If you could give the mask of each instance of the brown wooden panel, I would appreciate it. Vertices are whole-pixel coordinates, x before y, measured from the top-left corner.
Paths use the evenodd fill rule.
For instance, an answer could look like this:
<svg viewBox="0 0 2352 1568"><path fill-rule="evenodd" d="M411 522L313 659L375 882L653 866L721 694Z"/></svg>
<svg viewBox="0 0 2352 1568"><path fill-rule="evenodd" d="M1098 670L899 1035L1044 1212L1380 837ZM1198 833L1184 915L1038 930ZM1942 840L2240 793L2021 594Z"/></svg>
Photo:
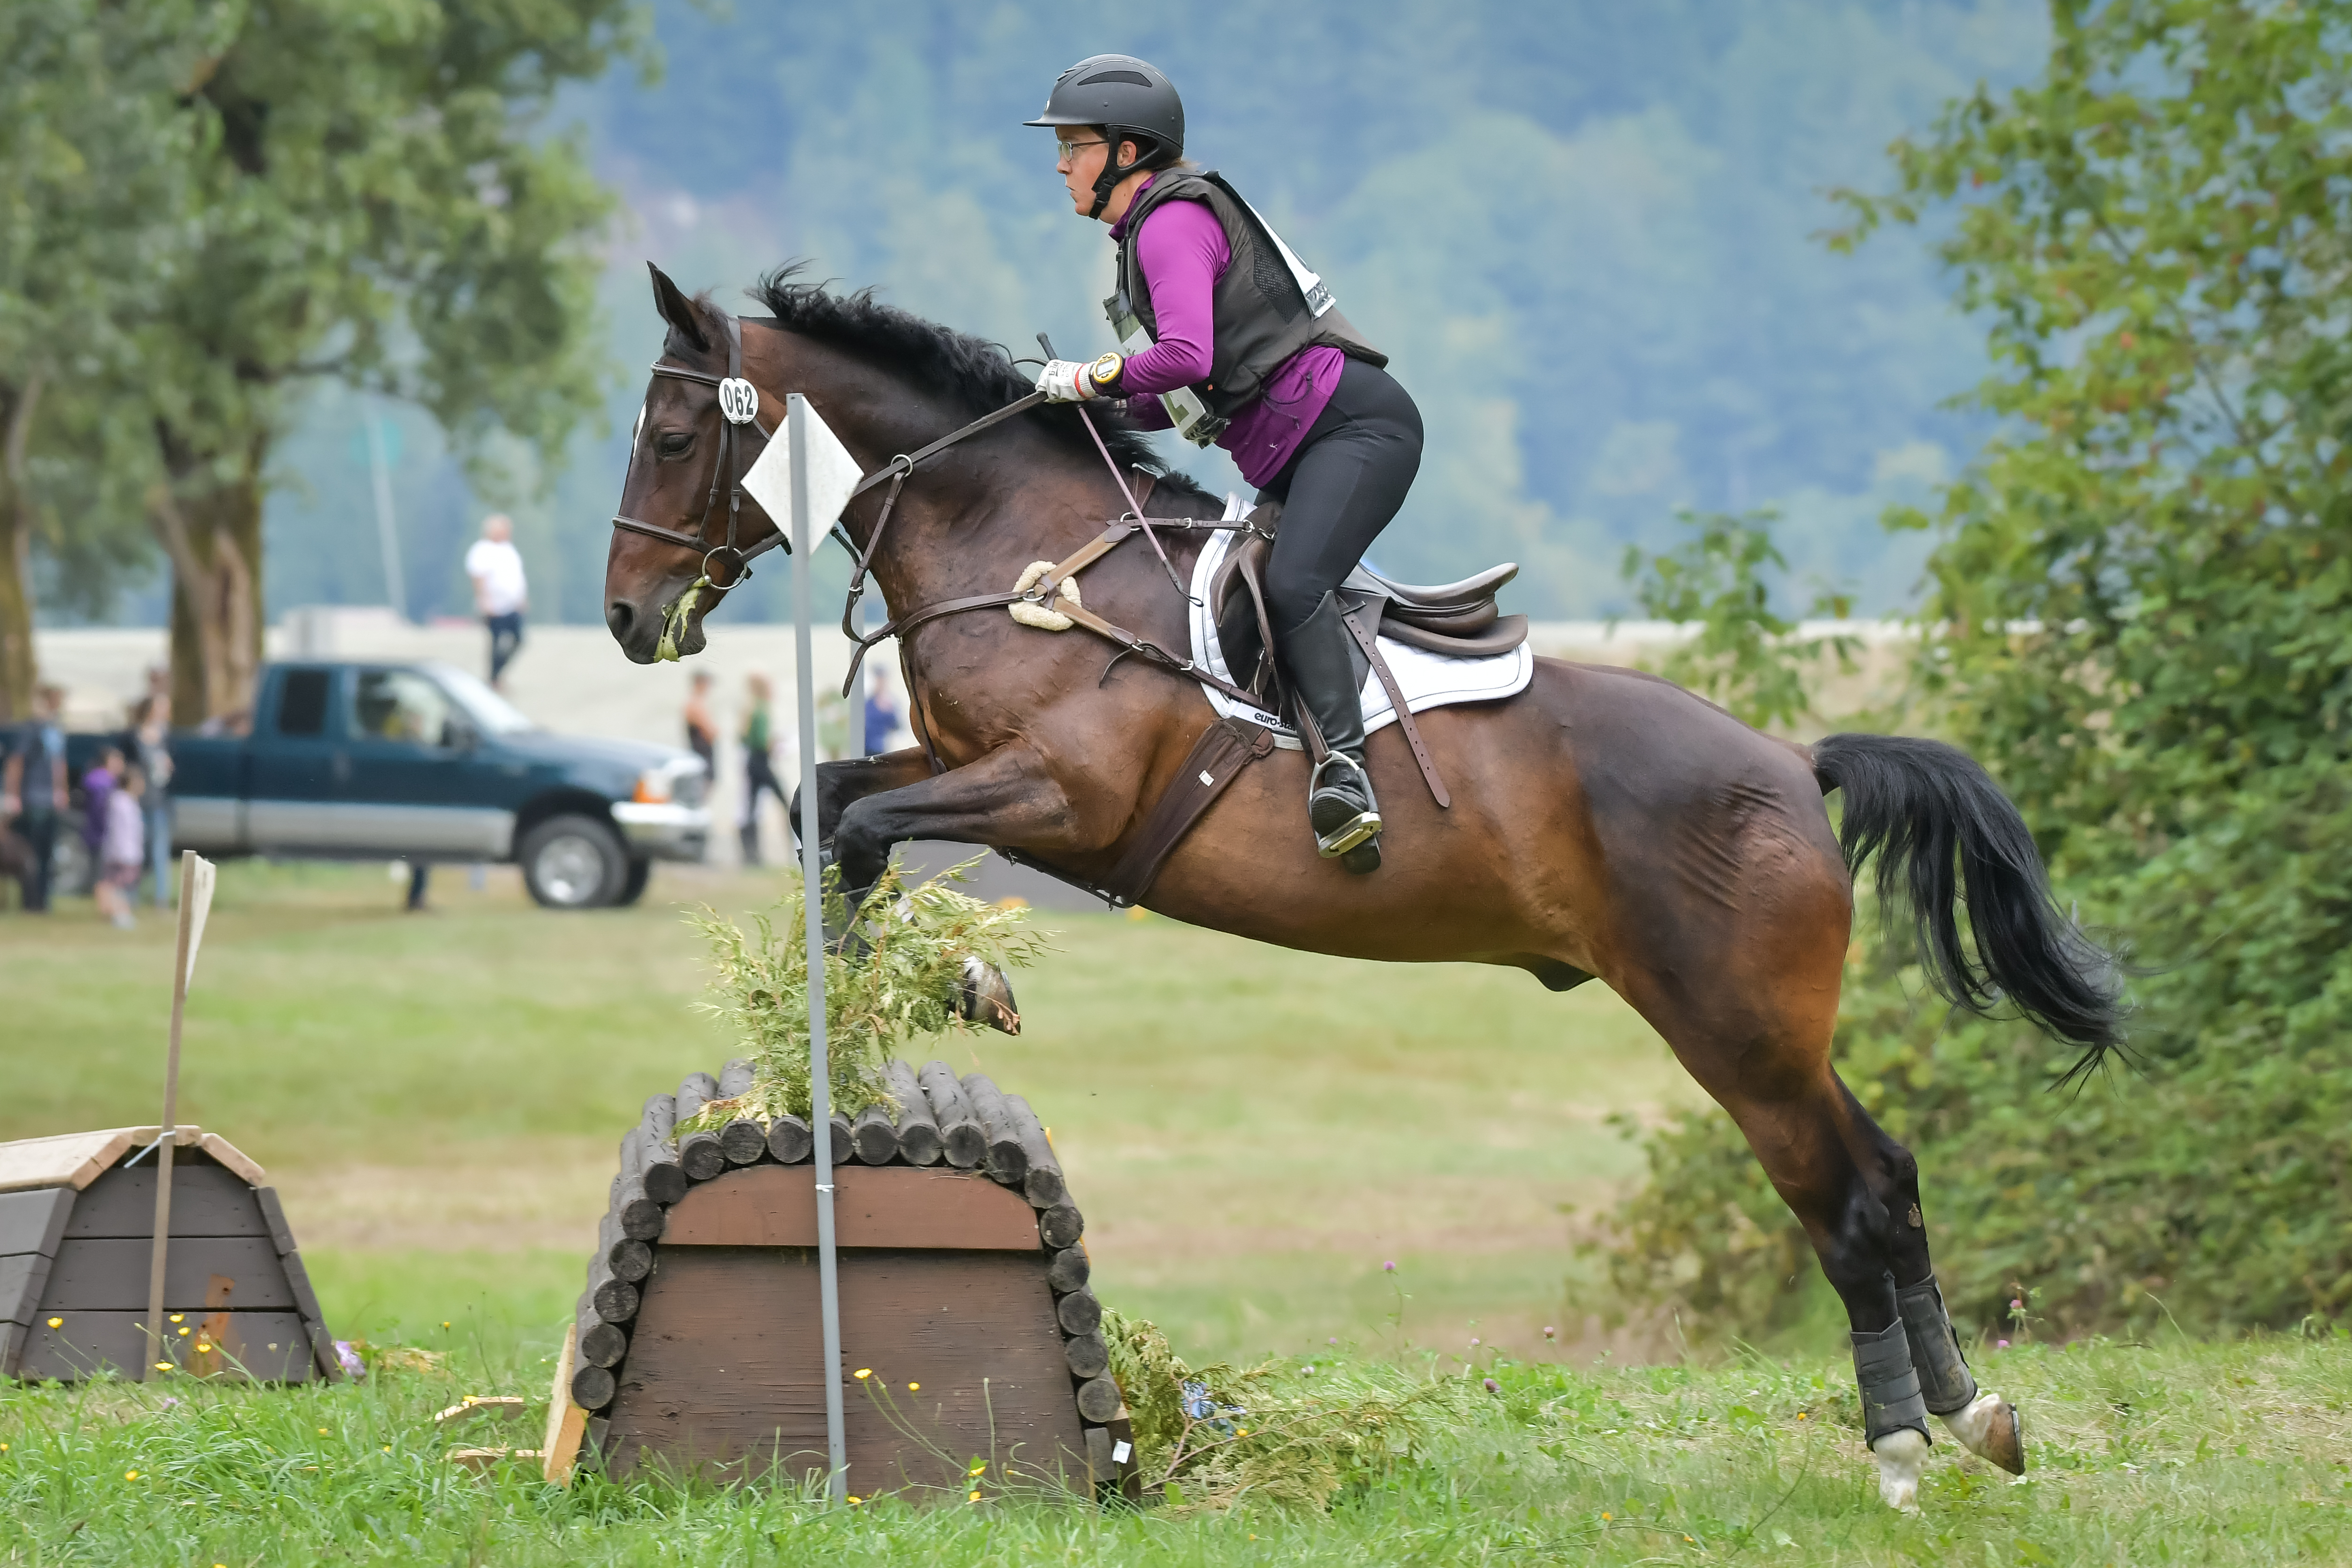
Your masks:
<svg viewBox="0 0 2352 1568"><path fill-rule="evenodd" d="M860 1495L904 1487L960 1489L964 1468L975 1455L1032 1475L1084 1474L1083 1439L1040 1252L866 1249L841 1256L839 1268L845 1373L870 1367L873 1379L844 1378L851 1492ZM604 1448L612 1473L626 1476L642 1465L740 1477L771 1468L824 1472L825 1438L816 1267L813 1249L663 1246L650 1279L610 1414Z"/></svg>
<svg viewBox="0 0 2352 1568"><path fill-rule="evenodd" d="M53 1257L77 1195L69 1186L0 1194L0 1255L34 1253Z"/></svg>
<svg viewBox="0 0 2352 1568"><path fill-rule="evenodd" d="M211 1278L218 1274L235 1281L230 1303L238 1310L295 1310L296 1301L274 1247L266 1236L255 1237L205 1237L173 1240L167 1251L164 1296L169 1311L193 1312L207 1310ZM76 1240L69 1236L60 1247L41 1301L41 1311L143 1310L147 1301L152 1257L151 1238Z"/></svg>
<svg viewBox="0 0 2352 1568"><path fill-rule="evenodd" d="M852 1165L835 1167L836 1245L845 1247L1038 1251L1040 1245L1035 1213L1020 1195L975 1173L915 1167ZM733 1171L697 1186L669 1210L661 1247L686 1246L814 1247L815 1243L814 1165L761 1165Z"/></svg>
<svg viewBox="0 0 2352 1568"><path fill-rule="evenodd" d="M136 1310L48 1313L31 1325L16 1373L24 1379L80 1380L108 1366L136 1379L145 1358L144 1309ZM311 1348L299 1318L295 1313L262 1311L224 1313L222 1348L247 1371L241 1372L223 1358L220 1376L231 1381L306 1382L316 1376ZM198 1361L193 1334L165 1354L176 1363ZM49 1327L48 1315L63 1318L59 1327ZM210 1365L215 1358L204 1358L202 1364Z"/></svg>
<svg viewBox="0 0 2352 1568"><path fill-rule="evenodd" d="M173 1237L268 1237L268 1228L252 1188L238 1176L191 1149L175 1150L171 1221ZM155 1157L152 1155L139 1166L111 1169L99 1176L77 1197L65 1234L66 1237L152 1237L154 1221Z"/></svg>

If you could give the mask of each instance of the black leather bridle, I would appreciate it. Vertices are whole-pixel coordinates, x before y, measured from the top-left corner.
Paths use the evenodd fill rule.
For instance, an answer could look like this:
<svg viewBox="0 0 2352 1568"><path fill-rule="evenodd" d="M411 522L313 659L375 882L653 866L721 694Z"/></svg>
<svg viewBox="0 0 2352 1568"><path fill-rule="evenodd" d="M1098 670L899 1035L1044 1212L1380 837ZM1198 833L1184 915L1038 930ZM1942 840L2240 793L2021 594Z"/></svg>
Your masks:
<svg viewBox="0 0 2352 1568"><path fill-rule="evenodd" d="M705 510L691 533L621 514L613 516L613 526L696 552L701 558L700 584L729 590L749 579L751 559L780 544L789 552L789 542L782 530L743 549L738 542L744 468L738 428L748 424L766 441L775 435L758 422L759 391L742 377L740 321L729 314L725 319L730 364L725 377L657 359L650 367L652 374L714 387L721 417L719 442ZM713 546L708 540L711 514L717 504L723 477L730 495L724 541ZM710 574L713 560L730 556L730 579L720 584ZM633 437L628 471L625 471L624 495L633 472L636 439Z"/></svg>

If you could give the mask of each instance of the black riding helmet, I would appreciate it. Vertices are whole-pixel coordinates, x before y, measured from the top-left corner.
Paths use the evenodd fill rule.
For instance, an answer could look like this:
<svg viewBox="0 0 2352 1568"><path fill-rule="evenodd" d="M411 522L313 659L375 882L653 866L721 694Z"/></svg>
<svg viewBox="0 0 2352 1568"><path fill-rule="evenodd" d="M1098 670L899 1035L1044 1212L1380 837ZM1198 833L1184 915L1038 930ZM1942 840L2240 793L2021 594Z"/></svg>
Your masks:
<svg viewBox="0 0 2352 1568"><path fill-rule="evenodd" d="M1126 55L1108 54L1087 58L1066 70L1056 80L1040 117L1023 123L1041 127L1101 126L1113 147L1095 184L1095 201L1088 216L1098 216L1118 181L1139 170L1161 166L1181 157L1184 136L1184 116L1181 97L1164 74L1145 61ZM1124 139L1138 142L1137 160L1124 166L1118 163L1118 143Z"/></svg>

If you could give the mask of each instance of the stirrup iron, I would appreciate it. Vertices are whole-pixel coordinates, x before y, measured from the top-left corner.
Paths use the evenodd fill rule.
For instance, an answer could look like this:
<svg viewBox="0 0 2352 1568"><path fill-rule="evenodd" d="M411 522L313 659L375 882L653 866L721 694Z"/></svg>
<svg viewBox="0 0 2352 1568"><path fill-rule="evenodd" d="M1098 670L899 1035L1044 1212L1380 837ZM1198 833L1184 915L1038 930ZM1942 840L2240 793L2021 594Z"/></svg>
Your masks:
<svg viewBox="0 0 2352 1568"><path fill-rule="evenodd" d="M1382 832L1383 822L1376 808L1360 812L1328 833L1318 835L1317 846L1319 858L1339 858ZM1335 763L1345 763L1366 784L1366 795L1370 795L1370 780L1363 768L1345 752L1331 751L1315 766L1310 777L1308 795L1310 806L1325 771Z"/></svg>

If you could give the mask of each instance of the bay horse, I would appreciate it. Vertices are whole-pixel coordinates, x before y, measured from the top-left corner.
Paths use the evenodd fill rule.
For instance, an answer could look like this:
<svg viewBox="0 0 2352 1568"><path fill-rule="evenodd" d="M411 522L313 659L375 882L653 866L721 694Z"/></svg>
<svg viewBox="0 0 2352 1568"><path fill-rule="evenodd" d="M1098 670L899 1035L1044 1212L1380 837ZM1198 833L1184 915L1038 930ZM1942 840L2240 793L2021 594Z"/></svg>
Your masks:
<svg viewBox="0 0 2352 1568"><path fill-rule="evenodd" d="M1300 950L1392 962L1464 962L1517 967L1557 992L1598 977L1635 1008L1731 1117L1805 1231L1851 1319L1865 1425L1886 1501L1915 1508L1931 1409L1969 1448L2015 1471L2024 1464L2015 1409L1969 1376L1933 1279L1916 1161L1866 1114L1830 1062L1858 871L1874 852L1887 909L1908 900L1923 963L1948 997L1979 1013L2006 1004L2095 1062L2121 1038L2124 1010L2115 965L2054 906L2034 844L2015 806L1963 752L1930 741L1844 733L1806 746L1762 733L1670 682L1639 672L1538 657L1528 687L1506 700L1427 710L1419 723L1453 790L1450 807L1435 805L1394 726L1373 735L1369 757L1388 821L1381 868L1360 878L1318 856L1304 808L1307 762L1284 750L1244 771L1169 857L1144 902L1171 918ZM919 837L993 847L1099 887L1213 716L1195 681L1113 651L1084 631L1044 632L991 607L925 620L899 639L918 747L820 768L819 830L855 899L881 874L894 844ZM780 430L786 392L802 392L868 475L1030 392L1004 351L874 301L770 273L754 292L770 317L737 320L652 269L656 303L669 330L635 435L607 568L608 626L632 660L698 652L723 588L698 587L710 548L767 537L776 526L748 501L742 542L719 537L722 466L740 465L717 390L732 360L758 395L758 429ZM1010 587L1028 563L1063 560L1127 510L1121 483L1103 458L1155 477L1146 512L1157 518L1214 520L1220 501L1159 468L1139 434L1113 425L1096 441L1074 407L1027 409L911 466L872 568L897 615ZM1187 602L1170 579L1190 565L1203 536L1170 531L1172 569L1138 542L1085 569L1084 605L1167 650L1187 647ZM885 500L877 487L844 510L845 540L866 552ZM1823 802L1843 792L1843 846Z"/></svg>

